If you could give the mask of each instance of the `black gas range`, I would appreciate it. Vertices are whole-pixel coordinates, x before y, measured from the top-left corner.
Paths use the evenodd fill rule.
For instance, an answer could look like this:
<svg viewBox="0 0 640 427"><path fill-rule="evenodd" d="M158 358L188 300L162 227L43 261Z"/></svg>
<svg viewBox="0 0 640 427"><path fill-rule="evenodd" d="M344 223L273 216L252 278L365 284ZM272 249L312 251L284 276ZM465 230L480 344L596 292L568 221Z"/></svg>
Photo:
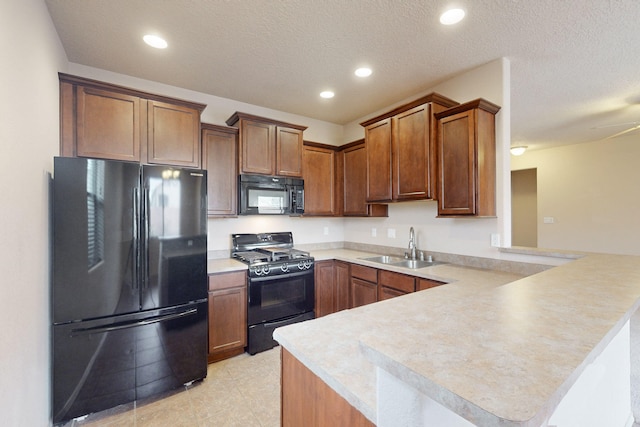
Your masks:
<svg viewBox="0 0 640 427"><path fill-rule="evenodd" d="M314 318L315 293L314 288L314 258L307 252L295 249L292 232L279 232L275 233L245 234L232 234L231 257L248 264L248 339L247 350L251 355L274 347L278 344L272 337L273 331L278 327Z"/></svg>

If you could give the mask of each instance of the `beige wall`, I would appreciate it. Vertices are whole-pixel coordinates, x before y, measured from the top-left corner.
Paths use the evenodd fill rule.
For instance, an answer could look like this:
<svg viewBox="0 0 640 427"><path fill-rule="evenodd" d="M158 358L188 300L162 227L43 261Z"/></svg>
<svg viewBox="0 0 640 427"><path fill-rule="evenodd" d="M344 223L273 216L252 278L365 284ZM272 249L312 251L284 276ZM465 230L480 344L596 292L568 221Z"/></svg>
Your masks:
<svg viewBox="0 0 640 427"><path fill-rule="evenodd" d="M48 173L52 170L53 156L58 154L58 72L66 67L67 61L43 0L11 0L0 2L0 94L0 159L2 175L0 194L2 213L0 224L0 326L0 424L8 426L45 426L49 424L50 398L49 272Z"/></svg>
<svg viewBox="0 0 640 427"><path fill-rule="evenodd" d="M538 247L546 248L640 255L640 133L630 135L609 140L528 152L512 160L512 170L537 168L538 182ZM543 217L553 217L554 223L543 223Z"/></svg>

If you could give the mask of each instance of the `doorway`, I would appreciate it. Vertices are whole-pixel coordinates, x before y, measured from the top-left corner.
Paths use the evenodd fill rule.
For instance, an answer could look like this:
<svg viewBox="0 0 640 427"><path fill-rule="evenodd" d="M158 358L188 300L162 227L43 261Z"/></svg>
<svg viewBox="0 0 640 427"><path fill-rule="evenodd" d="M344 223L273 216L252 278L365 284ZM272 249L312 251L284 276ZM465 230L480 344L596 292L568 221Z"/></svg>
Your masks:
<svg viewBox="0 0 640 427"><path fill-rule="evenodd" d="M512 231L512 246L537 247L537 168L511 171L511 197Z"/></svg>

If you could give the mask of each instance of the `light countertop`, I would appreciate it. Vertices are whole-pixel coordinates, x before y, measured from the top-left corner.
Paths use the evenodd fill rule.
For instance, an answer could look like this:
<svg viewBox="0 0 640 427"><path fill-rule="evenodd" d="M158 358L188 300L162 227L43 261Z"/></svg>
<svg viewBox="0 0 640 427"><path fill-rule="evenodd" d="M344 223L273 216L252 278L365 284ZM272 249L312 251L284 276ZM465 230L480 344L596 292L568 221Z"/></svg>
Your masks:
<svg viewBox="0 0 640 427"><path fill-rule="evenodd" d="M376 421L375 365L380 366L408 381L435 400L477 424L538 425L546 419L582 371L604 348L637 308L640 295L640 256L588 255L570 263L527 277L515 274L446 264L411 271L412 275L450 282L445 285L277 329L274 336L283 346L370 420ZM360 258L371 254L336 249L325 257L366 264ZM314 254L317 261L322 259L322 253Z"/></svg>

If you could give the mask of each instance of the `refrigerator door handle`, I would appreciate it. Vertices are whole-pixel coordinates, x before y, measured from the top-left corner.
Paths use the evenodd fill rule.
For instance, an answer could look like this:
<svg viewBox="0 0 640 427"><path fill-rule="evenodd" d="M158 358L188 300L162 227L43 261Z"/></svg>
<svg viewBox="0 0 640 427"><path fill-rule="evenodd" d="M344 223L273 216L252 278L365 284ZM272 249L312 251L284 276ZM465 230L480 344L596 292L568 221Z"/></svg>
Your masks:
<svg viewBox="0 0 640 427"><path fill-rule="evenodd" d="M135 289L139 286L140 274L139 256L140 252L140 228L139 230L140 216L139 207L140 199L139 188L135 187L133 191L133 259L133 272L132 289Z"/></svg>
<svg viewBox="0 0 640 427"><path fill-rule="evenodd" d="M149 226L150 203L148 193L149 191L145 183L142 188L143 194L142 198L144 202L142 205L143 213L143 238L144 250L141 255L142 271L142 275L141 288L145 290L148 286L149 278Z"/></svg>
<svg viewBox="0 0 640 427"><path fill-rule="evenodd" d="M86 328L73 329L71 332L71 336L78 336L102 333L114 331L136 327L143 326L193 315L197 313L197 308L194 308L181 312L149 317L144 319L124 322L115 323L107 326L98 326Z"/></svg>

